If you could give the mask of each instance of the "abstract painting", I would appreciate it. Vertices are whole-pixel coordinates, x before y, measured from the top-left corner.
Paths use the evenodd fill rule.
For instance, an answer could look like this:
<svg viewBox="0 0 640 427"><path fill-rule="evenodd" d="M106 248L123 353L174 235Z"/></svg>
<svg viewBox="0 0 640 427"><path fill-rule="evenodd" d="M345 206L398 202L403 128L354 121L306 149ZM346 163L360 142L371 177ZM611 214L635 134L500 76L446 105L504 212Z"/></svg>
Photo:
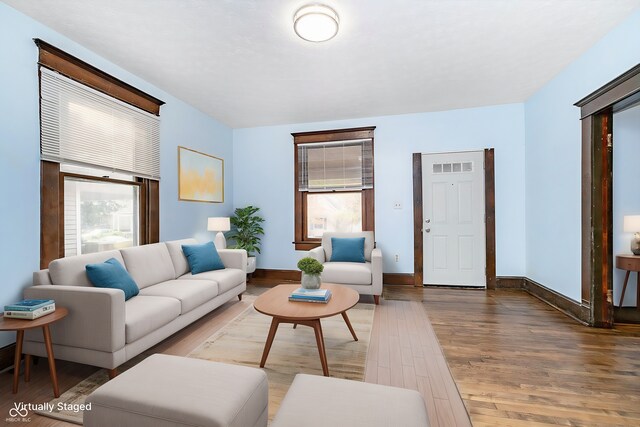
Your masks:
<svg viewBox="0 0 640 427"><path fill-rule="evenodd" d="M179 200L215 203L224 203L224 160L213 156L183 147L179 146L178 149Z"/></svg>

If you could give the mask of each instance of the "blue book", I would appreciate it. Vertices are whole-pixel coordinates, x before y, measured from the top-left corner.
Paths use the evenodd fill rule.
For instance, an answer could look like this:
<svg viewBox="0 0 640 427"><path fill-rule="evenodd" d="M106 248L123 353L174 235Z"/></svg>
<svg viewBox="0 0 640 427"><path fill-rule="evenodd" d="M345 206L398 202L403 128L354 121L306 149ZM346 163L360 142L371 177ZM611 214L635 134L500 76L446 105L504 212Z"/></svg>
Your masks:
<svg viewBox="0 0 640 427"><path fill-rule="evenodd" d="M322 290L325 292L319 293L308 293L310 294L302 293L297 293L295 292L290 295L290 300L317 301L328 301L331 296L331 290Z"/></svg>
<svg viewBox="0 0 640 427"><path fill-rule="evenodd" d="M49 305L54 304L54 300L48 299L27 299L15 303L4 306L4 311L34 311L42 307Z"/></svg>

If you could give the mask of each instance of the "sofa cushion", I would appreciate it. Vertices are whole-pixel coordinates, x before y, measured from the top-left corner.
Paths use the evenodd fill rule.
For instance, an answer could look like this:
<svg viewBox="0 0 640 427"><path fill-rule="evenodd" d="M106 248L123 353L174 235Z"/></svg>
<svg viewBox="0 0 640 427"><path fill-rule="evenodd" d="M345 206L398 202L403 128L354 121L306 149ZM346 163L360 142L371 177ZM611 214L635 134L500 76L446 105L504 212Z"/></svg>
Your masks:
<svg viewBox="0 0 640 427"><path fill-rule="evenodd" d="M371 263L330 262L330 263L323 263L324 269L321 278L323 282L343 284L366 285L371 285L372 281L372 276Z"/></svg>
<svg viewBox="0 0 640 427"><path fill-rule="evenodd" d="M123 258L120 251L115 250L62 258L52 261L49 265L49 273L52 285L81 286L93 286L87 276L85 267L87 264L100 263L113 258L124 264Z"/></svg>
<svg viewBox="0 0 640 427"><path fill-rule="evenodd" d="M180 301L171 297L145 296L138 296L131 299L125 303L125 340L127 344L135 341L143 337L176 319L180 315L181 309Z"/></svg>
<svg viewBox="0 0 640 427"><path fill-rule="evenodd" d="M180 277L180 279L199 280L208 280L218 282L219 289L219 293L223 293L237 286L246 281L246 277L245 272L239 269L227 268L223 270L217 270L200 273L195 275L188 273Z"/></svg>
<svg viewBox="0 0 640 427"><path fill-rule="evenodd" d="M157 243L122 249L121 252L125 266L135 281L140 289L175 278L175 272L172 261L165 243Z"/></svg>
<svg viewBox="0 0 640 427"><path fill-rule="evenodd" d="M330 262L354 262L365 263L364 252L365 237L351 238L345 238L331 237L332 253Z"/></svg>
<svg viewBox="0 0 640 427"><path fill-rule="evenodd" d="M95 287L104 288L120 289L124 292L126 301L139 294L139 289L137 285L130 275L120 262L113 257L103 263L87 264L85 268L87 276Z"/></svg>
<svg viewBox="0 0 640 427"><path fill-rule="evenodd" d="M180 301L181 307L181 314L184 314L218 296L218 283L206 280L185 280L177 279L164 282L145 288L140 291L140 295L145 296L154 296L171 297Z"/></svg>
<svg viewBox="0 0 640 427"><path fill-rule="evenodd" d="M175 278L177 278L191 271L186 257L182 249L182 245L193 245L199 243L194 239L184 239L178 240L165 242L167 248L171 257L176 275Z"/></svg>
<svg viewBox="0 0 640 427"><path fill-rule="evenodd" d="M325 260L331 260L332 255L331 237L343 238L352 238L363 237L365 238L364 251L365 261L371 261L371 253L375 246L374 231L363 231L361 232L325 232L322 237L322 247L325 253Z"/></svg>
<svg viewBox="0 0 640 427"><path fill-rule="evenodd" d="M208 242L203 244L189 245L183 245L182 248L189 264L191 274L196 274L209 271L225 269L224 265L213 242Z"/></svg>

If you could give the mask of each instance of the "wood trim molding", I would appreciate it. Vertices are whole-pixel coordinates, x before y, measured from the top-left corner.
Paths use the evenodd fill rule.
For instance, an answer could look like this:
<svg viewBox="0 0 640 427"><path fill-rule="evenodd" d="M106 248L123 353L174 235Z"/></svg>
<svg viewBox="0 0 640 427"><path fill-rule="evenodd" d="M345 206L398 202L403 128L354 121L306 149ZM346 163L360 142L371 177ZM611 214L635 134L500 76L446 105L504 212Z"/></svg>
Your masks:
<svg viewBox="0 0 640 427"><path fill-rule="evenodd" d="M581 118L583 119L615 104L635 94L640 91L640 63L619 76L577 102L574 105L581 108Z"/></svg>
<svg viewBox="0 0 640 427"><path fill-rule="evenodd" d="M415 282L414 274L410 273L383 273L383 285L388 285L397 286L399 285L414 286Z"/></svg>
<svg viewBox="0 0 640 427"><path fill-rule="evenodd" d="M62 182L60 171L60 164L46 161L41 161L41 177L40 194L41 198L40 219L40 268L44 269L48 268L49 263L55 259L60 258L61 248L64 253L64 237L63 222L61 216L63 211Z"/></svg>
<svg viewBox="0 0 640 427"><path fill-rule="evenodd" d="M13 343L0 348L0 372L14 365L14 361L16 345L17 344Z"/></svg>
<svg viewBox="0 0 640 427"><path fill-rule="evenodd" d="M412 163L413 173L413 200L414 236L414 286L419 288L423 286L423 228L423 211L422 188L422 153L413 153Z"/></svg>
<svg viewBox="0 0 640 427"><path fill-rule="evenodd" d="M374 138L374 134L375 126L368 126L370 127L351 128L332 130L327 130L291 133L294 138L294 144L309 143L315 143L337 141L345 140Z"/></svg>
<svg viewBox="0 0 640 427"><path fill-rule="evenodd" d="M256 269L252 276L255 278L271 280L296 281L300 282L301 278L301 272L298 270L272 269Z"/></svg>
<svg viewBox="0 0 640 427"><path fill-rule="evenodd" d="M520 289L525 291L556 309L560 311L564 314L585 325L590 325L590 314L589 307L571 299L537 282L526 277L518 276L498 276L496 279L496 289Z"/></svg>
<svg viewBox="0 0 640 427"><path fill-rule="evenodd" d="M36 38L34 42L39 47L39 65L56 71L65 76L122 101L155 115L159 115L160 108L164 102L87 63L40 39Z"/></svg>
<svg viewBox="0 0 640 427"><path fill-rule="evenodd" d="M496 246L495 223L495 176L494 153L494 148L484 150L485 184L485 250L486 264L485 268L486 280L486 285L487 289L496 289Z"/></svg>
<svg viewBox="0 0 640 427"><path fill-rule="evenodd" d="M495 225L495 163L494 148L484 150L485 201L485 252L486 258L485 269L487 289L496 289L496 248ZM419 287L423 286L424 281L423 260L424 253L423 242L423 222L422 177L422 153L413 153L413 207L414 229L414 286Z"/></svg>

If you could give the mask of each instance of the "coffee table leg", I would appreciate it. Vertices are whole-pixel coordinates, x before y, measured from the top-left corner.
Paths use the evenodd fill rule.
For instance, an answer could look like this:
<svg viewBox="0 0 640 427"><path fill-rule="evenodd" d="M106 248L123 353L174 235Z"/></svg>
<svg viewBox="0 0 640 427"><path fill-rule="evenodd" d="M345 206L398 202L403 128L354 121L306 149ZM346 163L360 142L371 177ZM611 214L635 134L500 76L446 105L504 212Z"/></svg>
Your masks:
<svg viewBox="0 0 640 427"><path fill-rule="evenodd" d="M29 382L30 380L30 375L31 359L31 355L29 354L25 354L24 368L25 368L24 376L25 382Z"/></svg>
<svg viewBox="0 0 640 427"><path fill-rule="evenodd" d="M354 339L354 341L358 341L358 339L354 330L347 315L346 311L341 313L343 318L351 333Z"/></svg>
<svg viewBox="0 0 640 427"><path fill-rule="evenodd" d="M310 322L313 328L315 333L317 345L319 353L324 376L329 376L329 373L323 335L320 320L314 320Z"/></svg>
<svg viewBox="0 0 640 427"><path fill-rule="evenodd" d="M264 367L273 341L276 334L277 329L280 322L275 316L272 320L270 329L268 335L267 339L260 364L260 367L263 368Z"/></svg>
<svg viewBox="0 0 640 427"><path fill-rule="evenodd" d="M16 346L14 360L14 369L13 388L12 393L16 394L18 390L21 357L22 355L22 348L23 342L24 330L18 330L16 337Z"/></svg>
<svg viewBox="0 0 640 427"><path fill-rule="evenodd" d="M49 368L51 380L53 385L54 397L59 397L59 390L56 371L52 344L51 337L48 325L43 325L43 332L45 344L47 353Z"/></svg>

